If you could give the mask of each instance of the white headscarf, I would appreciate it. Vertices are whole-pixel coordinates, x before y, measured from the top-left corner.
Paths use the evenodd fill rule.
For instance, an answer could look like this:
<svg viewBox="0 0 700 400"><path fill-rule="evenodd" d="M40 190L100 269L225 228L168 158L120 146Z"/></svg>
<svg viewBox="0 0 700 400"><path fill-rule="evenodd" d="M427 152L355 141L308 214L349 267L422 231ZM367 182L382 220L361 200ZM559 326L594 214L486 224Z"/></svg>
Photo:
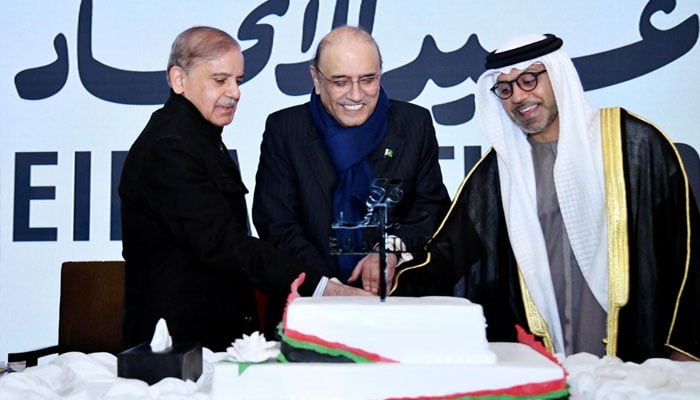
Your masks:
<svg viewBox="0 0 700 400"><path fill-rule="evenodd" d="M505 111L500 99L490 91L500 74L509 74L513 68L523 70L537 62L544 64L552 86L559 113L559 136L553 174L556 191L564 223L573 251L584 277L596 299L607 312L608 300L607 227L599 110L591 108L585 100L579 77L572 62L561 48L548 54L497 69L486 70L477 81L476 102L476 115L485 135L497 153L502 200L509 236L515 256L531 296L550 328L556 353L564 353L564 344L544 238L537 213L537 200L531 147L523 131L513 122ZM545 39L544 35L529 35L515 38L505 44L498 52L509 50Z"/></svg>

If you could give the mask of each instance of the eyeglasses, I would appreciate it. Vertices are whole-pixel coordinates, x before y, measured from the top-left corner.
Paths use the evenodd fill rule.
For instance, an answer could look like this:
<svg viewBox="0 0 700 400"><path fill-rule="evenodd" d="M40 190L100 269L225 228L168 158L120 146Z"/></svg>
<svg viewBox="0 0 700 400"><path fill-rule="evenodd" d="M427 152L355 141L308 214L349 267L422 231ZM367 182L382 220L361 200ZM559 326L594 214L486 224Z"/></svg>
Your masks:
<svg viewBox="0 0 700 400"><path fill-rule="evenodd" d="M508 81L499 81L490 89L495 95L504 100L510 98L513 94L513 83L516 83L519 88L524 91L529 92L535 89L538 83L538 76L548 71L546 69L536 72L531 72L527 71L522 73L512 80Z"/></svg>
<svg viewBox="0 0 700 400"><path fill-rule="evenodd" d="M365 76L353 81L349 78L345 77L329 78L317 67L314 67L317 72L330 84L333 89L340 91L349 90L356 81L363 91L371 91L377 89L381 74L377 74Z"/></svg>

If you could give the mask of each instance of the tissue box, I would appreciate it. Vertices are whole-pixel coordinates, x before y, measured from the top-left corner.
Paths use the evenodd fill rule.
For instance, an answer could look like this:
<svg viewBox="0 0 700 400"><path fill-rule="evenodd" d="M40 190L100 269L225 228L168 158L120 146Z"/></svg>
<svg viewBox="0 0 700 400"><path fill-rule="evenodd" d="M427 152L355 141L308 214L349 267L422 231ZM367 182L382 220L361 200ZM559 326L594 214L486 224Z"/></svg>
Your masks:
<svg viewBox="0 0 700 400"><path fill-rule="evenodd" d="M172 377L195 381L199 378L202 372L202 348L200 343L175 343L164 351L160 352L153 352L148 342L118 353L118 377L140 379L151 385L166 377Z"/></svg>

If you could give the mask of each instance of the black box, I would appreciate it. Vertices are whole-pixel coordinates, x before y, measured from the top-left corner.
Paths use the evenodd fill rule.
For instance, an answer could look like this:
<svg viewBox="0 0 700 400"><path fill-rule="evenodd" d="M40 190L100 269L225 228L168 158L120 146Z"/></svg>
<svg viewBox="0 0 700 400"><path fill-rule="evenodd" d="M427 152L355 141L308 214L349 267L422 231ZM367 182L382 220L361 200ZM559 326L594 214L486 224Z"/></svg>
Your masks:
<svg viewBox="0 0 700 400"><path fill-rule="evenodd" d="M202 372L202 348L200 343L176 343L161 352L152 352L149 342L141 344L118 354L118 377L143 380L150 385L154 384L166 377L172 377L195 381L199 378Z"/></svg>

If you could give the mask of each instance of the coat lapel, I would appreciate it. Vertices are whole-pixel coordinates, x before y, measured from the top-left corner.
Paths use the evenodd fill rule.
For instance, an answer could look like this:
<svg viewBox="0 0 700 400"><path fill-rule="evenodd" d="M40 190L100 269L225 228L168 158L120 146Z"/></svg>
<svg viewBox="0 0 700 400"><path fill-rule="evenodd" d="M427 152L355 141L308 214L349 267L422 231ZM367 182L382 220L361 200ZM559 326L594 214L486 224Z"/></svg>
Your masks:
<svg viewBox="0 0 700 400"><path fill-rule="evenodd" d="M381 144L370 154L370 159L374 168L377 177L382 177L389 178L397 175L396 170L399 164L397 161L400 157L405 144L405 139L403 134L401 121L398 121L390 108L389 115L389 124L387 134Z"/></svg>
<svg viewBox="0 0 700 400"><path fill-rule="evenodd" d="M310 121L309 135L305 136L305 141L302 145L302 150L307 156L309 169L317 179L324 196L325 201L332 206L333 192L338 180L335 170L327 154L314 123Z"/></svg>

